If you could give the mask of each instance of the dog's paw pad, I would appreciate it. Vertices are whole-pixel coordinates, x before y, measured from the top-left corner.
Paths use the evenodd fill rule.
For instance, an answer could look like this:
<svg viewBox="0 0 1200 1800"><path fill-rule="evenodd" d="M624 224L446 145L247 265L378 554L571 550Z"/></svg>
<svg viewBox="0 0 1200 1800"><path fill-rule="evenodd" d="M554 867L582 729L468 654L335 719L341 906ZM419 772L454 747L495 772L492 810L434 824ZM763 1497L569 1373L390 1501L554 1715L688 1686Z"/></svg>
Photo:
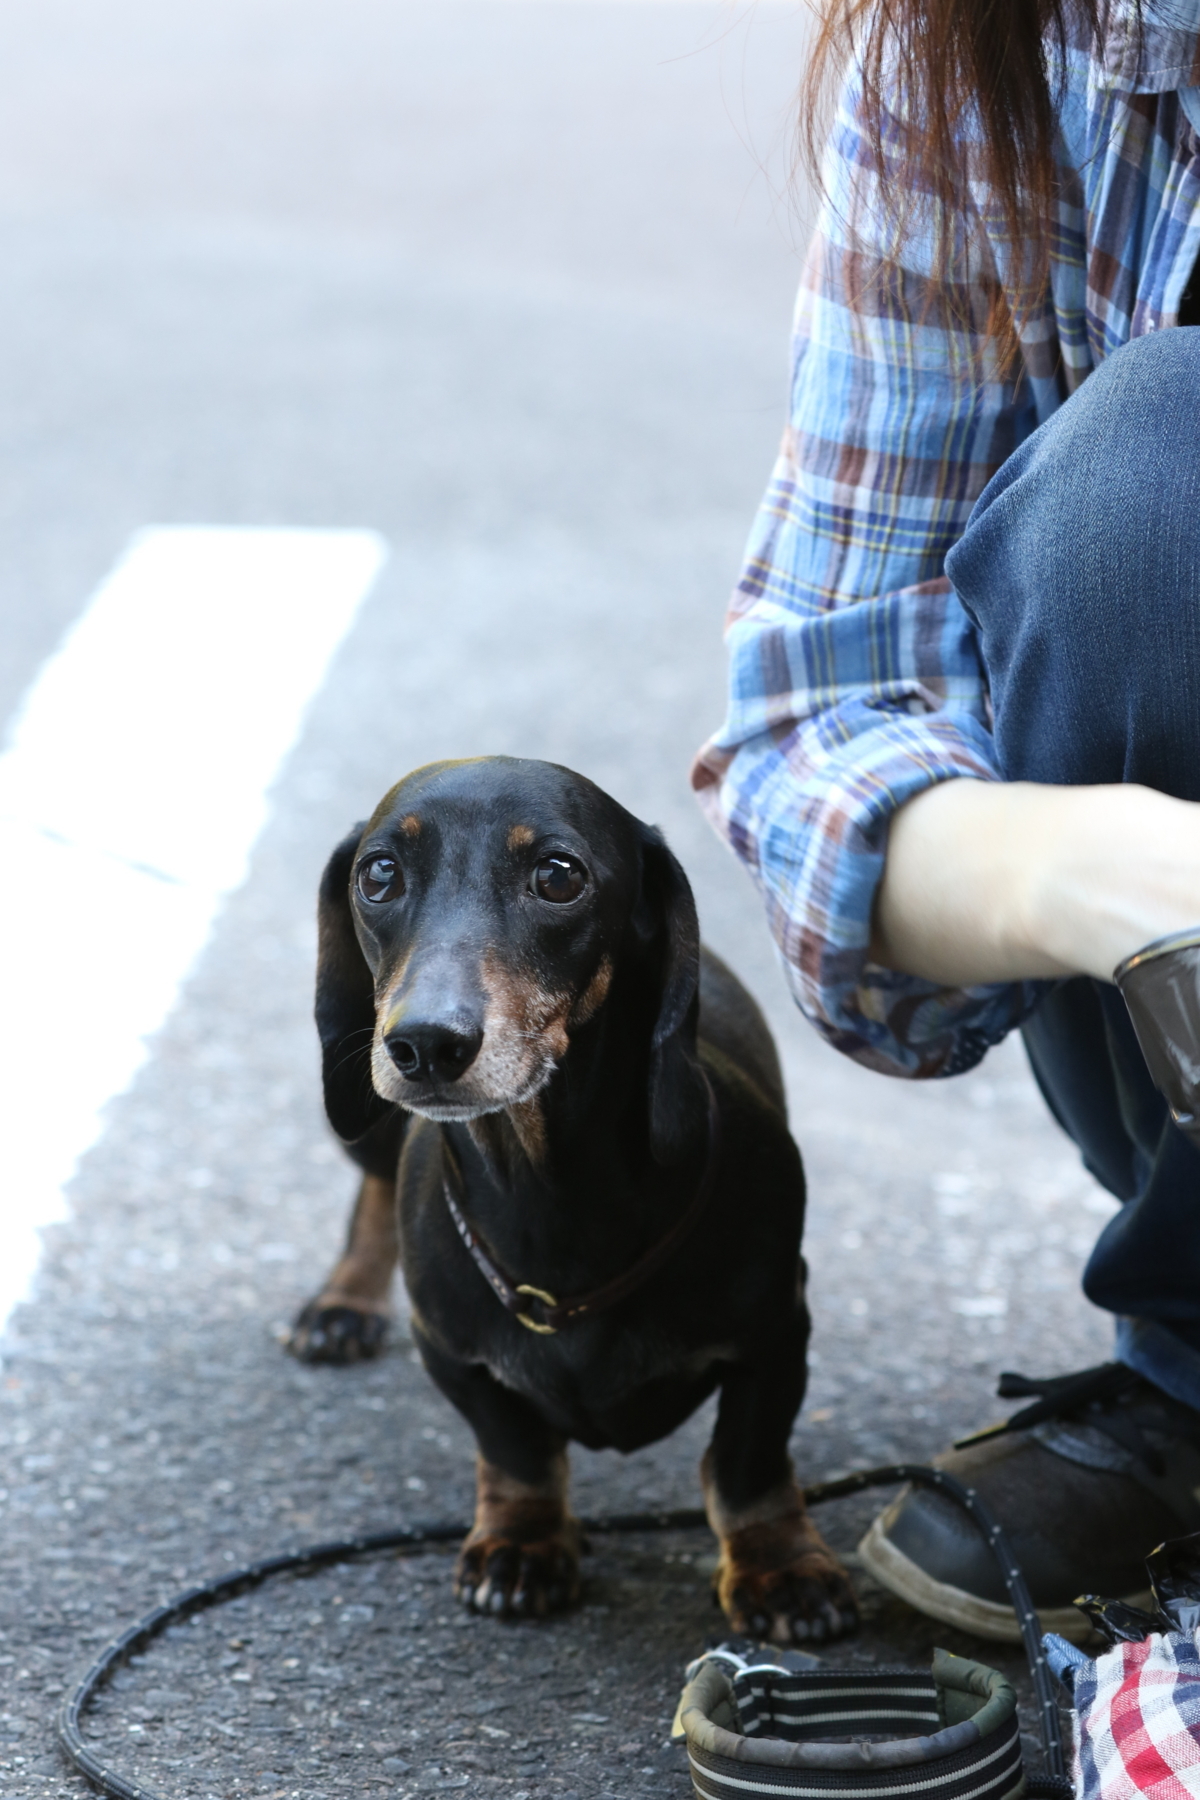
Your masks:
<svg viewBox="0 0 1200 1800"><path fill-rule="evenodd" d="M304 1307L297 1318L286 1343L287 1349L301 1362L346 1365L376 1357L383 1347L387 1332L387 1320L378 1311L362 1310L342 1302L326 1303L318 1296Z"/></svg>
<svg viewBox="0 0 1200 1800"><path fill-rule="evenodd" d="M560 1535L525 1544L495 1536L467 1539L460 1555L455 1584L456 1594L466 1608L498 1617L540 1618L576 1603L581 1591L577 1534L569 1529Z"/></svg>

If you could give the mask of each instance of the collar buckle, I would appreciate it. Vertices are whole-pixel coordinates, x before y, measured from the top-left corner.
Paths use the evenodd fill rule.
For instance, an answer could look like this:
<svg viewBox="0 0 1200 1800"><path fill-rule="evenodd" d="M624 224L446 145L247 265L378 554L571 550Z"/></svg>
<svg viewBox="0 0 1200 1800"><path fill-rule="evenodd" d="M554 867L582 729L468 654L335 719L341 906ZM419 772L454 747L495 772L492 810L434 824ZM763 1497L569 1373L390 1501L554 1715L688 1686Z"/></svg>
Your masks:
<svg viewBox="0 0 1200 1800"><path fill-rule="evenodd" d="M541 1335L553 1335L557 1333L557 1327L535 1319L527 1307L516 1311L514 1315L519 1322L531 1331ZM556 1310L559 1304L558 1300L548 1292L527 1284L518 1284L515 1289L515 1293L543 1303L549 1310Z"/></svg>

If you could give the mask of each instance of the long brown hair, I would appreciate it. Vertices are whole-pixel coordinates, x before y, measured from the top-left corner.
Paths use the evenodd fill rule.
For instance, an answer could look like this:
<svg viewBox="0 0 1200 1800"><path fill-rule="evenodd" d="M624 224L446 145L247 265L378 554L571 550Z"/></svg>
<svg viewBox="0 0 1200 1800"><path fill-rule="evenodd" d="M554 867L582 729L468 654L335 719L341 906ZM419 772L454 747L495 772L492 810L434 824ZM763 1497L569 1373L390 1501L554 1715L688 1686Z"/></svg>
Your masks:
<svg viewBox="0 0 1200 1800"><path fill-rule="evenodd" d="M964 119L974 108L982 141L982 164L971 172L986 182L996 223L1013 244L1024 247L1025 297L1043 288L1048 265L1056 186L1055 139L1058 101L1050 70L1065 71L1067 45L1101 33L1109 0L818 0L821 17L812 59L802 90L801 142L811 168L820 168L819 121L826 116L830 81L851 53L862 70L864 131L878 169L885 170L899 237L914 209L927 210L934 223L935 273L946 273L965 209L966 172L959 133ZM987 327L1002 338L1012 330L1008 307L997 293Z"/></svg>

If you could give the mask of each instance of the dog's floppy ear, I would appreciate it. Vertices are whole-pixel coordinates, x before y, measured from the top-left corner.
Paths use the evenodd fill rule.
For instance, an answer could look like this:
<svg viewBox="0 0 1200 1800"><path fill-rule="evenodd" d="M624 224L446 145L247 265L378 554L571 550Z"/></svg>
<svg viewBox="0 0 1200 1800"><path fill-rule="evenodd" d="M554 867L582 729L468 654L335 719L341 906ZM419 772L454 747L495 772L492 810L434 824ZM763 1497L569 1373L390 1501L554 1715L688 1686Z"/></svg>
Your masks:
<svg viewBox="0 0 1200 1800"><path fill-rule="evenodd" d="M354 827L332 853L321 878L318 909L318 950L315 1015L321 1045L325 1110L332 1128L345 1143L357 1142L394 1109L372 1087L370 1055L375 1018L374 982L355 934L349 895L349 882L357 849L367 824L364 820Z"/></svg>
<svg viewBox="0 0 1200 1800"><path fill-rule="evenodd" d="M658 1010L651 1041L650 1096L650 1141L655 1160L668 1165L679 1160L695 1142L705 1117L705 1098L696 1056L700 941L697 911L686 874L657 829L643 826L642 831L642 890L635 918L640 935L651 938L660 982Z"/></svg>

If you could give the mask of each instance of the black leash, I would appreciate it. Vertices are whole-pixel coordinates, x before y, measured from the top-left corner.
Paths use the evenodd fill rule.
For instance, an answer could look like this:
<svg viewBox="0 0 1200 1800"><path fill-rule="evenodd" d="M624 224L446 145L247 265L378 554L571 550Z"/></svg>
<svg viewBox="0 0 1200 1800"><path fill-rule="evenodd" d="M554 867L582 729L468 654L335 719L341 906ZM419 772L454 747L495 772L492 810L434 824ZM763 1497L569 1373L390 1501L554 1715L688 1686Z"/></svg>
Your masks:
<svg viewBox="0 0 1200 1800"><path fill-rule="evenodd" d="M77 1769L111 1800L160 1800L159 1796L106 1766L89 1748L82 1735L82 1717L93 1698L119 1668L172 1625L252 1590L279 1573L312 1571L350 1557L459 1541L469 1530L462 1522L436 1522L333 1541L258 1561L188 1589L142 1617L103 1649L57 1714L59 1744ZM1040 1624L1026 1584L1003 1528L975 1491L944 1472L924 1465L901 1463L867 1470L805 1488L805 1501L812 1506L880 1486L904 1482L937 1488L961 1505L974 1520L997 1558L1019 1625L1037 1701L1045 1771L1027 1780L1025 1792L1035 1800L1071 1800L1073 1789L1065 1771L1059 1714L1054 1681L1042 1652ZM585 1531L596 1534L707 1528L708 1520L699 1508L618 1514L581 1521Z"/></svg>

